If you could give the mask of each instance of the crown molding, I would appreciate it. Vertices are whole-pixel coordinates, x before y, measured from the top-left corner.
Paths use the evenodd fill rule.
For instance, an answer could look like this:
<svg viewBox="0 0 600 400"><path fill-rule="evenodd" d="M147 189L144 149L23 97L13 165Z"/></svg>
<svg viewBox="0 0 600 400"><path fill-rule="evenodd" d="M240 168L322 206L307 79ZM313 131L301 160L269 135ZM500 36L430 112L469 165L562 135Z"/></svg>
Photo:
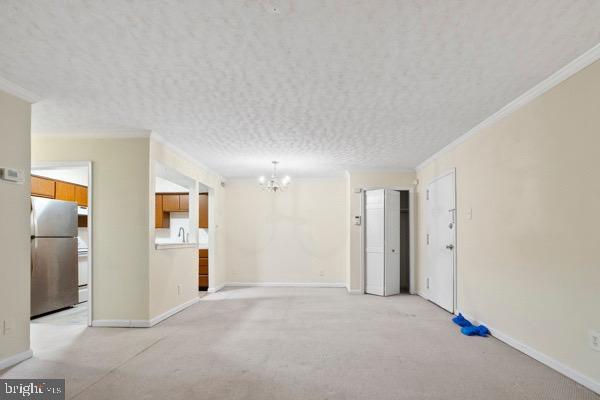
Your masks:
<svg viewBox="0 0 600 400"><path fill-rule="evenodd" d="M400 167L396 168L390 167L373 167L371 168L354 168L346 169L344 172L348 174L370 174L375 173L384 174L407 173L415 173L415 168L411 167Z"/></svg>
<svg viewBox="0 0 600 400"><path fill-rule="evenodd" d="M39 132L32 132L32 137L45 138L67 138L90 139L118 139L141 138L148 138L152 135L150 130L117 130L90 130L68 131L53 132L49 131Z"/></svg>
<svg viewBox="0 0 600 400"><path fill-rule="evenodd" d="M516 111L559 84L600 59L600 43L566 65L550 76L509 103L480 123L432 155L422 162L416 167L416 171L419 171L442 155L448 152L475 135Z"/></svg>
<svg viewBox="0 0 600 400"><path fill-rule="evenodd" d="M0 89L29 103L35 103L41 100L41 96L38 95L10 81L0 76Z"/></svg>

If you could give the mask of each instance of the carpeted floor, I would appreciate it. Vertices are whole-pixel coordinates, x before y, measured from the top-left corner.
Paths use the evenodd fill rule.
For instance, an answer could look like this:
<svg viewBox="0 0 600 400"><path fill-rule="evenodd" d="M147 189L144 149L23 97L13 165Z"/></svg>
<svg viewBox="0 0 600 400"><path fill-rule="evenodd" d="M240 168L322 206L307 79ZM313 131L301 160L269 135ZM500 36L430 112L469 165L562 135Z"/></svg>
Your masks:
<svg viewBox="0 0 600 400"><path fill-rule="evenodd" d="M151 329L87 328L80 325L32 324L33 358L0 373L3 378L66 378L67 398L88 399L278 399L590 399L599 400L600 396L493 338L467 338L450 321L451 315L417 296L397 296L385 298L366 295L348 295L344 289L288 288L231 288L203 297L200 302Z"/></svg>

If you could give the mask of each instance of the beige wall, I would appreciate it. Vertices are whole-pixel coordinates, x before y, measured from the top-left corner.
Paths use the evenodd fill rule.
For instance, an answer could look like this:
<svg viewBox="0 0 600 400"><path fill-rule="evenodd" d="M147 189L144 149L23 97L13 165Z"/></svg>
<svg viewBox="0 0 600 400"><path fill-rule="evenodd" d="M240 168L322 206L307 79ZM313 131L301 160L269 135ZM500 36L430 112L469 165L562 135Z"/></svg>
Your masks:
<svg viewBox="0 0 600 400"><path fill-rule="evenodd" d="M240 180L228 181L226 202L227 226L226 243L228 255L227 260L227 281L232 282L255 283L299 283L344 284L345 245L344 228L345 204L345 184L342 178L331 179L299 180L293 181L286 192L276 194L262 191L255 180Z"/></svg>
<svg viewBox="0 0 600 400"><path fill-rule="evenodd" d="M24 184L16 184L0 181L0 257L0 325L6 320L15 328L10 336L0 335L0 362L4 359L29 350L30 282L30 252L29 209L30 181L29 177L30 163L30 131L31 109L30 104L0 90L0 137L2 141L0 148L0 166L20 169L26 174Z"/></svg>
<svg viewBox="0 0 600 400"><path fill-rule="evenodd" d="M485 322L507 335L600 383L600 353L588 347L588 330L600 331L600 258L598 250L600 219L599 201L600 187L598 160L600 149L600 62L596 62L519 110L444 154L418 172L419 186L419 203L423 204L423 192L432 178L452 167L456 168L458 222L457 227L458 309ZM425 276L424 231L418 233L420 245L418 253L418 280L423 291ZM424 226L424 217L421 211L418 226ZM472 220L465 218L468 209L472 209Z"/></svg>
<svg viewBox="0 0 600 400"><path fill-rule="evenodd" d="M93 207L93 320L147 320L149 315L148 302L148 258L149 204L147 194L149 190L149 138L108 139L57 138L34 137L32 141L32 163L52 161L93 161L93 171L92 199Z"/></svg>
<svg viewBox="0 0 600 400"><path fill-rule="evenodd" d="M149 260L150 318L156 317L178 306L198 297L198 248L165 249L155 250L154 230L154 214L156 162L194 180L196 188L190 192L190 226L191 230L190 241L196 241L198 222L198 181L212 189L209 195L209 229L212 240L209 244L209 288L221 288L225 282L225 221L224 208L225 190L221 185L223 178L189 159L162 142L153 138L150 143L149 176L149 194L150 211L148 215L148 244L150 256ZM178 284L182 292L178 293Z"/></svg>
<svg viewBox="0 0 600 400"><path fill-rule="evenodd" d="M346 287L350 290L354 292L360 291L362 285L361 258L361 226L353 225L353 217L357 215L361 215L361 194L354 193L354 189L359 188L412 188L415 178L415 173L410 171L404 172L347 172L345 176L346 180L346 193L348 206L345 220L347 257L346 260Z"/></svg>

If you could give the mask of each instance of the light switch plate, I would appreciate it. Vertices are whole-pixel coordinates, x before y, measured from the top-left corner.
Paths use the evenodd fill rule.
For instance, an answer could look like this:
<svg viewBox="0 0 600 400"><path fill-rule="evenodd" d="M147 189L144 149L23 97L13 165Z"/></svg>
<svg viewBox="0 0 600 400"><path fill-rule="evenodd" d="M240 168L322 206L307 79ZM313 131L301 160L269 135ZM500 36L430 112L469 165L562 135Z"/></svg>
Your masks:
<svg viewBox="0 0 600 400"><path fill-rule="evenodd" d="M19 184L24 182L24 172L21 170L19 170L11 168L2 167L1 169L0 167L0 177L1 179L6 181L15 183L19 183Z"/></svg>

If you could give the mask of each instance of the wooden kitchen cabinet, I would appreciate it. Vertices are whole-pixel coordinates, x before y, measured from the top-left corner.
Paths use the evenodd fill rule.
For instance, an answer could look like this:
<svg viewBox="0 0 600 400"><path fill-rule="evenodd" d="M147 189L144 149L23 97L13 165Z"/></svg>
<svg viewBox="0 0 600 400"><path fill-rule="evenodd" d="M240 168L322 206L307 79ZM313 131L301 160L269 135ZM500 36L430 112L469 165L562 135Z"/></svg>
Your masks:
<svg viewBox="0 0 600 400"><path fill-rule="evenodd" d="M56 181L56 188L55 199L60 200L74 202L75 200L75 185L73 184L60 181Z"/></svg>
<svg viewBox="0 0 600 400"><path fill-rule="evenodd" d="M88 188L84 186L67 182L52 179L33 175L31 177L31 195L34 196L43 197L66 201L76 202L80 207L88 207Z"/></svg>
<svg viewBox="0 0 600 400"><path fill-rule="evenodd" d="M199 228L207 229L209 226L208 197L209 199L208 193L199 193Z"/></svg>
<svg viewBox="0 0 600 400"><path fill-rule="evenodd" d="M163 198L163 211L168 212L189 212L189 194L165 193L160 193Z"/></svg>
<svg viewBox="0 0 600 400"><path fill-rule="evenodd" d="M45 178L32 175L31 178L31 195L34 196L53 198L55 197L55 181L50 179Z"/></svg>
<svg viewBox="0 0 600 400"><path fill-rule="evenodd" d="M88 205L88 191L87 187L82 186L78 185L75 185L75 200L79 206L83 207L87 207Z"/></svg>
<svg viewBox="0 0 600 400"><path fill-rule="evenodd" d="M166 212L176 212L180 211L180 196L177 194L164 194L162 195L163 203L163 211Z"/></svg>
<svg viewBox="0 0 600 400"><path fill-rule="evenodd" d="M155 194L155 228L169 228L170 222L170 214L164 211L163 206L163 195L159 194Z"/></svg>
<svg viewBox="0 0 600 400"><path fill-rule="evenodd" d="M179 195L179 211L182 212L188 212L189 210L189 195L187 194L183 194Z"/></svg>
<svg viewBox="0 0 600 400"><path fill-rule="evenodd" d="M208 288L208 275L199 275L198 284L199 288L205 290Z"/></svg>
<svg viewBox="0 0 600 400"><path fill-rule="evenodd" d="M198 284L199 290L208 290L208 266L209 262L208 255L208 249L199 249L199 264L198 275L199 273Z"/></svg>

